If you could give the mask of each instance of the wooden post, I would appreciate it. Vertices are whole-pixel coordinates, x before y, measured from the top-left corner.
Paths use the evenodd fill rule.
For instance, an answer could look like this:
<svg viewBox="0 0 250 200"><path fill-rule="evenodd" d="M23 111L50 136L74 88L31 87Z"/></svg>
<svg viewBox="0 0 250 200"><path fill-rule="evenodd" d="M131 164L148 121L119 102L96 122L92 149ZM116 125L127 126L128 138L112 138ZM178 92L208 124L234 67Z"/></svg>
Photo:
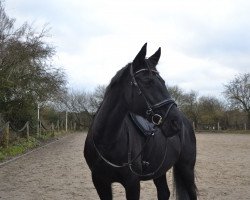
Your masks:
<svg viewBox="0 0 250 200"><path fill-rule="evenodd" d="M38 120L37 127L37 136L41 135L40 134L40 106L38 102L37 109L37 122Z"/></svg>
<svg viewBox="0 0 250 200"><path fill-rule="evenodd" d="M63 131L64 128L64 124L63 121L61 121L60 126L60 127Z"/></svg>
<svg viewBox="0 0 250 200"><path fill-rule="evenodd" d="M66 110L65 123L65 130L67 133L68 129L68 112Z"/></svg>
<svg viewBox="0 0 250 200"><path fill-rule="evenodd" d="M43 122L39 121L39 133L41 136L42 132L42 123Z"/></svg>
<svg viewBox="0 0 250 200"><path fill-rule="evenodd" d="M29 140L29 120L26 124L26 132L27 140Z"/></svg>
<svg viewBox="0 0 250 200"><path fill-rule="evenodd" d="M51 126L51 130L54 131L54 123L52 123Z"/></svg>
<svg viewBox="0 0 250 200"><path fill-rule="evenodd" d="M58 119L57 124L57 130L59 133L59 128L60 124Z"/></svg>
<svg viewBox="0 0 250 200"><path fill-rule="evenodd" d="M9 145L9 123L8 121L5 125L3 139L3 145L6 149Z"/></svg>
<svg viewBox="0 0 250 200"><path fill-rule="evenodd" d="M51 126L52 136L54 137L55 136L54 129L54 123L52 123Z"/></svg>
<svg viewBox="0 0 250 200"><path fill-rule="evenodd" d="M193 130L195 130L195 124L194 120L192 124L193 126Z"/></svg>
<svg viewBox="0 0 250 200"><path fill-rule="evenodd" d="M40 126L39 128L40 124L40 121L38 121L37 124L37 136L41 135L40 134Z"/></svg>
<svg viewBox="0 0 250 200"><path fill-rule="evenodd" d="M76 122L74 122L74 128L73 128L75 132L76 130Z"/></svg>

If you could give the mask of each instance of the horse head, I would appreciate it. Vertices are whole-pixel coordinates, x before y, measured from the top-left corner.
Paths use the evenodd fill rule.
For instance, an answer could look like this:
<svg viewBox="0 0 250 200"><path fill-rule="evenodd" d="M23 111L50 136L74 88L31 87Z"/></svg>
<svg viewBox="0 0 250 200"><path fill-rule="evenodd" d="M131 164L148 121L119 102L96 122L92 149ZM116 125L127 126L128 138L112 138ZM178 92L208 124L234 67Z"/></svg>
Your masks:
<svg viewBox="0 0 250 200"><path fill-rule="evenodd" d="M166 107L164 106L174 101L170 97L170 95L166 87L165 82L160 75L156 68L157 65L160 58L161 52L161 47L150 57L146 58L146 54L147 44L144 45L134 59L132 63L129 64L130 70L130 84L131 86L127 88L127 92L125 98L127 101L129 106L129 110L146 118L150 121L157 125L161 123L164 115L166 111Z"/></svg>
<svg viewBox="0 0 250 200"><path fill-rule="evenodd" d="M117 72L117 74L112 78L111 82L107 88L106 93L103 99L110 99L106 96L113 96L117 97L117 102L122 103L128 112L131 112L139 115L147 119L157 125L161 123L163 118L166 111L166 105L173 102L166 87L165 83L156 68L161 54L161 47L150 57L146 58L147 44L146 42L141 49L135 57L133 61Z"/></svg>

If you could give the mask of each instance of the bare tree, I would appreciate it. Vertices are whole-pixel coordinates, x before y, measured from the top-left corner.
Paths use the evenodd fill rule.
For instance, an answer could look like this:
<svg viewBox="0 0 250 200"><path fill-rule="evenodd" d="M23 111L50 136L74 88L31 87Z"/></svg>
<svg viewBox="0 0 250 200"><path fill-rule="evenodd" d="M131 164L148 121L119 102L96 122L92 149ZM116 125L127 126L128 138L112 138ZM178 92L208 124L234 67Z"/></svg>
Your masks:
<svg viewBox="0 0 250 200"><path fill-rule="evenodd" d="M196 128L199 120L198 103L198 93L194 91L191 91L188 93L183 94L182 101L183 102L182 105L181 109L188 117L192 122L194 122Z"/></svg>
<svg viewBox="0 0 250 200"><path fill-rule="evenodd" d="M99 85L95 88L94 92L90 95L90 108L92 113L95 113L98 109L102 102L106 91L106 86L104 85Z"/></svg>
<svg viewBox="0 0 250 200"><path fill-rule="evenodd" d="M198 107L199 118L200 122L207 124L216 124L221 121L224 116L223 117L224 108L222 102L217 99L216 97L210 96L203 96L199 98Z"/></svg>
<svg viewBox="0 0 250 200"><path fill-rule="evenodd" d="M82 90L83 91L80 91L72 90L67 93L62 102L70 114L71 113L75 118L76 123L81 126L87 127L89 126L90 118L91 120L91 115L89 103L90 96L89 93L86 92Z"/></svg>
<svg viewBox="0 0 250 200"><path fill-rule="evenodd" d="M180 108L181 108L184 103L184 92L179 86L175 85L173 86L167 86L167 88L172 98L173 98Z"/></svg>
<svg viewBox="0 0 250 200"><path fill-rule="evenodd" d="M248 129L250 129L250 73L244 73L246 74L241 74L235 77L234 79L224 86L225 87L224 94L230 104L231 107L240 109L247 113L248 123Z"/></svg>
<svg viewBox="0 0 250 200"><path fill-rule="evenodd" d="M45 38L47 38L49 30L45 27L39 32L35 30L29 25L26 23L16 28L15 23L15 19L8 17L3 6L3 1L0 1L0 111L7 120L16 121L25 120L32 120L37 103L45 102L57 97L65 88L66 79L62 70L53 66L52 63L52 59L55 52L55 48L46 42Z"/></svg>

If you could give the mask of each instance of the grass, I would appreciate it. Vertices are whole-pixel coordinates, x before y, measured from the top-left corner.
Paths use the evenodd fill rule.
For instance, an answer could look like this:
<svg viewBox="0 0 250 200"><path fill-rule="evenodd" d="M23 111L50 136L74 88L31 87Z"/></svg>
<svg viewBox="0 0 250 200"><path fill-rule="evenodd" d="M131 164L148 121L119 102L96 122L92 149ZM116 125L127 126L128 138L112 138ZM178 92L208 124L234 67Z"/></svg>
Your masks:
<svg viewBox="0 0 250 200"><path fill-rule="evenodd" d="M5 155L4 154L1 150L0 148L0 161L5 159Z"/></svg>
<svg viewBox="0 0 250 200"><path fill-rule="evenodd" d="M4 160L8 158L23 154L24 153L28 150L34 148L39 145L39 141L35 138L34 137L30 137L29 140L22 138L20 138L6 148L0 147L0 161Z"/></svg>
<svg viewBox="0 0 250 200"><path fill-rule="evenodd" d="M28 139L23 138L19 138L11 144L6 148L4 148L0 146L0 162L7 159L20 155L34 148L39 146L44 143L48 142L49 140L53 140L54 136L55 138L55 134L48 132L49 133L44 133L38 136L32 137L31 137ZM57 133L56 135L60 135L63 133Z"/></svg>

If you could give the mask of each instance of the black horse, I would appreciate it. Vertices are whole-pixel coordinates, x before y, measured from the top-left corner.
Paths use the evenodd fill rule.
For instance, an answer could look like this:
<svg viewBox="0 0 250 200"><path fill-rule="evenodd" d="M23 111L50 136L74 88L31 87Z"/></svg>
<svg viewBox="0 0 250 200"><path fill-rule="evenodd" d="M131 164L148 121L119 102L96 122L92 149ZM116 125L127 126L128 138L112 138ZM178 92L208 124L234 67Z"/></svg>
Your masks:
<svg viewBox="0 0 250 200"><path fill-rule="evenodd" d="M112 79L107 89L102 103L94 118L85 142L84 155L88 165L92 173L92 179L100 199L105 200L112 200L112 190L111 183L118 182L124 186L127 200L139 200L140 194L140 180L146 180L153 179L156 186L158 199L163 200L169 199L170 193L167 183L166 177L166 173L173 165L173 175L175 186L177 199L197 199L196 188L194 174L194 169L196 158L196 141L194 132L191 124L176 106L175 102L171 99L164 82L155 68L159 60L161 52L160 47L150 58L145 58L147 44L145 44L132 62L127 65L119 71ZM139 121L146 123L146 134L142 134ZM139 126L135 126L135 122L139 124ZM147 124L143 118L147 119Z"/></svg>

